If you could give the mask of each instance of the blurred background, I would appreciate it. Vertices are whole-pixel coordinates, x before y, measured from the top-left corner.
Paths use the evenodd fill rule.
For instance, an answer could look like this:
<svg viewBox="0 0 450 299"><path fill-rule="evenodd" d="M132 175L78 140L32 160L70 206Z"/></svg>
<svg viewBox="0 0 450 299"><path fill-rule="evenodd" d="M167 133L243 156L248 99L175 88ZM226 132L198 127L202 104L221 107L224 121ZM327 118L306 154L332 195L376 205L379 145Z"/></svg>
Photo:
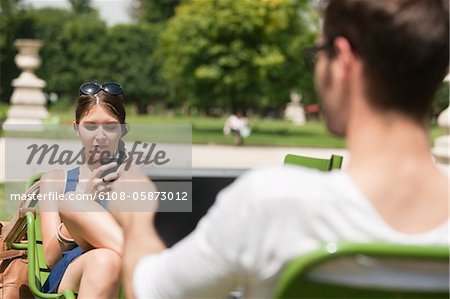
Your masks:
<svg viewBox="0 0 450 299"><path fill-rule="evenodd" d="M147 123L181 122L193 124L193 143L234 144L233 138L225 138L222 129L226 116L239 110L249 117L252 134L245 141L245 145L328 147L344 147L343 141L328 135L324 128L313 84L313 62L303 55L304 49L314 44L319 31L318 0L124 0L1 0L0 33L1 68L0 87L0 118L4 121L13 89L11 82L21 74L14 61L17 50L13 42L20 38L40 39L45 44L40 51L42 63L35 75L47 82L45 90L50 115L62 123L71 123L79 85L85 81L120 82L125 88L130 122ZM291 101L292 93L299 94L306 121L301 127L285 120L287 106ZM435 101L433 114L437 115L448 106L448 85L444 83ZM437 129L432 132L434 138L442 133Z"/></svg>
<svg viewBox="0 0 450 299"><path fill-rule="evenodd" d="M331 153L344 156L344 166L348 161L344 140L330 135L326 130L313 81L314 57L304 55L306 49L314 44L320 31L319 1L313 0L47 0L0 0L0 125L7 117L14 88L12 83L22 72L14 62L19 49L15 46L16 39L36 39L44 42L39 54L42 63L35 71L36 76L46 82L44 93L49 114L46 124L71 124L74 119L74 109L78 96L80 84L87 81L118 82L124 86L129 124L188 124L192 126L192 168L197 169L212 168L215 173L195 177L194 191L206 198L207 205L198 213L198 219L213 201L216 193L246 169L261 165L281 165L286 154L329 158ZM436 125L437 115L448 107L449 91L448 84L443 84L435 98L432 114L430 145L439 136L446 135L446 129ZM224 134L224 125L231 114L243 114L251 131L241 146L236 146L236 137ZM17 206L6 208L4 188L0 188L0 219L9 219ZM5 133L2 129L0 139L0 164L4 161L3 142ZM5 168L0 165L0 186L4 186Z"/></svg>

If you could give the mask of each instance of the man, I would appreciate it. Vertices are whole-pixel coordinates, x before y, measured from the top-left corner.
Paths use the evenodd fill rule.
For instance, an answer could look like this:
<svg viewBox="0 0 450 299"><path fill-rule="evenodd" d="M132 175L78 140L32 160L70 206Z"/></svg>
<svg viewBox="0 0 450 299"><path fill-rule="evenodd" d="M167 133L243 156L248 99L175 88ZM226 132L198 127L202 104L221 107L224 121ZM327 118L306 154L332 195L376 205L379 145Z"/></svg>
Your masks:
<svg viewBox="0 0 450 299"><path fill-rule="evenodd" d="M154 215L150 213L116 214L125 231L124 270L129 294L141 298L223 298L237 286L244 285L248 297L267 298L272 297L274 284L281 269L289 261L329 241L344 240L363 242L375 240L403 243L428 244L448 244L448 179L436 169L431 157L429 139L426 129L433 97L448 70L449 60L449 37L448 4L446 0L336 0L330 2L324 13L324 26L319 45L315 48L318 58L315 74L316 86L324 107L327 124L331 132L346 136L351 159L347 171L324 174L296 167L267 168L249 172L219 194L217 201L192 234L170 249L165 249L153 226L146 227L143 223L153 223ZM125 178L134 176L128 172L114 187L114 191L126 190ZM151 190L152 186L143 184L140 189Z"/></svg>

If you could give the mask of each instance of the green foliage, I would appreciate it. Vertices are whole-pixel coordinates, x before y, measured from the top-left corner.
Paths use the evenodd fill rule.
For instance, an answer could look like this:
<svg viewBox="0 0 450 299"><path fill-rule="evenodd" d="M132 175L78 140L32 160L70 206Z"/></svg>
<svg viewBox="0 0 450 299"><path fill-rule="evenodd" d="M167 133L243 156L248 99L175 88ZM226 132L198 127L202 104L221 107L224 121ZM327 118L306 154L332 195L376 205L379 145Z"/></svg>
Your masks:
<svg viewBox="0 0 450 299"><path fill-rule="evenodd" d="M444 82L439 89L435 96L433 104L433 114L437 115L449 106L449 100L450 96L449 91L449 84L448 82Z"/></svg>
<svg viewBox="0 0 450 299"><path fill-rule="evenodd" d="M245 0L241 1L227 0L214 1L206 0L183 1L179 0L135 0L140 4L141 22L137 24L119 25L108 28L87 0L71 0L72 10L50 8L34 9L20 6L19 0L0 0L2 7L0 45L2 53L0 57L2 74L0 91L3 100L7 100L11 93L11 81L20 74L13 61L18 50L12 45L15 38L37 38L43 40L44 45L40 53L43 63L36 74L47 82L47 92L54 92L62 99L75 101L78 92L77 87L84 81L116 81L125 85L127 102L137 103L140 113L145 113L148 103L164 102L168 105L177 104L198 105L205 108L214 106L231 107L279 108L289 100L289 92L294 89L300 90L306 103L315 99L310 72L305 71L301 53L304 47L312 43L316 32L315 23L308 0ZM164 72L160 69L165 61ZM150 16L151 12L159 16Z"/></svg>
<svg viewBox="0 0 450 299"><path fill-rule="evenodd" d="M23 12L21 0L0 0L0 68L1 72L0 77L0 97L2 101L6 101L7 97L12 93L11 81L18 76L20 72L15 66L14 57L16 54L13 43L16 38L17 27L16 17L22 17Z"/></svg>
<svg viewBox="0 0 450 299"><path fill-rule="evenodd" d="M157 23L165 21L170 18L175 14L175 10L177 6L182 0L134 0L134 8L132 11L133 16L138 19L142 22L153 23Z"/></svg>
<svg viewBox="0 0 450 299"><path fill-rule="evenodd" d="M14 63L14 57L17 53L17 49L13 46L13 41L18 38L33 38L43 40L44 46L40 52L43 63L36 74L46 81L48 91L57 93L61 96L69 93L72 97L77 94L76 87L86 78L101 77L98 70L104 70L100 66L100 61L96 58L102 53L101 46L105 38L107 29L105 23L101 21L96 11L91 11L84 13L76 13L67 10L51 8L31 9L22 8L15 11L11 16L11 23L5 24L4 30L8 32L8 37L11 41L2 44L2 72L1 83L3 100L7 100L11 94L11 80L17 77L20 73Z"/></svg>
<svg viewBox="0 0 450 299"><path fill-rule="evenodd" d="M159 26L143 23L142 24L122 25L118 25L111 28L108 32L108 50L105 50L105 64L114 76L114 80L120 82L125 85L127 101L131 101L136 103L140 113L146 113L147 104L153 100L159 100L165 95L166 91L165 83L160 75L160 62L158 57L154 54L158 39Z"/></svg>
<svg viewBox="0 0 450 299"><path fill-rule="evenodd" d="M91 0L69 0L70 3L72 7L72 11L77 14L82 14L95 12L91 5Z"/></svg>
<svg viewBox="0 0 450 299"><path fill-rule="evenodd" d="M169 22L162 36L161 51L165 53L164 74L170 83L174 98L180 102L207 107L213 106L232 107L252 107L257 108L278 107L288 101L290 91L299 88L307 100L313 98L312 74L305 69L301 54L304 47L313 43L317 29L313 26L312 9L309 1L295 0L270 0L262 1L244 0L240 1L228 0L214 1L206 0L184 1L177 9L177 13Z"/></svg>
<svg viewBox="0 0 450 299"><path fill-rule="evenodd" d="M5 103L1 102L0 103L0 121L1 121L5 120L7 116L7 112L9 108L9 105Z"/></svg>
<svg viewBox="0 0 450 299"><path fill-rule="evenodd" d="M103 69L98 58L102 53L100 46L105 43L106 25L99 18L97 13L75 14L67 10L50 8L41 8L43 9L29 10L26 12L29 22L24 22L30 30L29 37L41 39L45 44L40 53L43 58L43 63L36 74L47 82L47 90L63 96L75 97L77 94L76 86L79 86L83 80L101 77Z"/></svg>
<svg viewBox="0 0 450 299"><path fill-rule="evenodd" d="M160 29L159 25L137 24L118 25L110 28L100 18L97 12L86 8L74 7L74 11L53 8L31 9L25 9L14 15L14 28L10 27L12 40L19 37L34 38L40 39L45 43L40 52L43 63L36 74L47 82L47 91L57 93L59 98L74 102L78 95L78 86L84 81L96 81L100 82L117 81L124 85L126 89L127 101L137 103L141 112L146 112L146 106L150 100L160 100L166 92L166 88L160 74L159 67L161 63L159 58L154 55ZM11 53L4 62L11 64L10 68L4 68L2 59L2 73L11 74L15 77L1 76L1 87L7 87L11 85L11 80L20 74L14 64L14 56L17 51L11 43L3 48ZM75 4L86 5L90 1L71 1Z"/></svg>
<svg viewBox="0 0 450 299"><path fill-rule="evenodd" d="M105 23L98 18L92 18L91 15L82 15L64 24L62 35L59 42L65 57L64 69L60 70L59 74L68 76L63 79L67 82L60 82L69 84L64 86L67 91L67 85L76 93L79 91L76 89L82 82L95 80L102 81L110 75L110 69L101 62L105 51L107 40L107 28Z"/></svg>

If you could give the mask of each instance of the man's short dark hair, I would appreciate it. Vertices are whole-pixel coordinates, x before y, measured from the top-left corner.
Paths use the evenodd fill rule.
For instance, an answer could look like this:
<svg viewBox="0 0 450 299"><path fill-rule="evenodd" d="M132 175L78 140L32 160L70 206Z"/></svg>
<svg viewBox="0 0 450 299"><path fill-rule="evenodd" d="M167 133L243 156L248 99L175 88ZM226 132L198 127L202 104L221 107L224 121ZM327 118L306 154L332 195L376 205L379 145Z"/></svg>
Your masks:
<svg viewBox="0 0 450 299"><path fill-rule="evenodd" d="M324 29L324 36L327 41L332 41L339 36L347 37L355 54L363 61L366 84L366 91L372 106L380 109L400 112L419 121L426 120L431 110L433 97L448 71L449 61L449 15L448 0L331 0L325 10Z"/></svg>

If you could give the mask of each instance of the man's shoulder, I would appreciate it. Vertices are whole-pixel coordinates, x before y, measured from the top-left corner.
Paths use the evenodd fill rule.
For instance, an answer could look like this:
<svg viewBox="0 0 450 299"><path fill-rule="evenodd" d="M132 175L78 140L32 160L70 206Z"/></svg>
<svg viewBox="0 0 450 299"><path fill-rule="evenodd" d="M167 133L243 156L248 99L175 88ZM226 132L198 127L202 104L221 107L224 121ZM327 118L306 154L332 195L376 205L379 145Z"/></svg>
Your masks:
<svg viewBox="0 0 450 299"><path fill-rule="evenodd" d="M303 183L317 184L329 182L335 175L336 173L324 172L313 169L302 167L287 165L280 166L269 166L256 168L244 174L242 178L248 181L260 184L263 182L271 185L276 184L288 185L294 183L298 184Z"/></svg>
<svg viewBox="0 0 450 299"><path fill-rule="evenodd" d="M272 200L276 199L285 200L293 198L304 200L322 198L332 198L329 196L345 188L342 176L338 171L328 172L322 172L317 170L294 166L285 166L267 167L258 168L245 173L236 183L236 187L248 194L250 198L257 200Z"/></svg>

